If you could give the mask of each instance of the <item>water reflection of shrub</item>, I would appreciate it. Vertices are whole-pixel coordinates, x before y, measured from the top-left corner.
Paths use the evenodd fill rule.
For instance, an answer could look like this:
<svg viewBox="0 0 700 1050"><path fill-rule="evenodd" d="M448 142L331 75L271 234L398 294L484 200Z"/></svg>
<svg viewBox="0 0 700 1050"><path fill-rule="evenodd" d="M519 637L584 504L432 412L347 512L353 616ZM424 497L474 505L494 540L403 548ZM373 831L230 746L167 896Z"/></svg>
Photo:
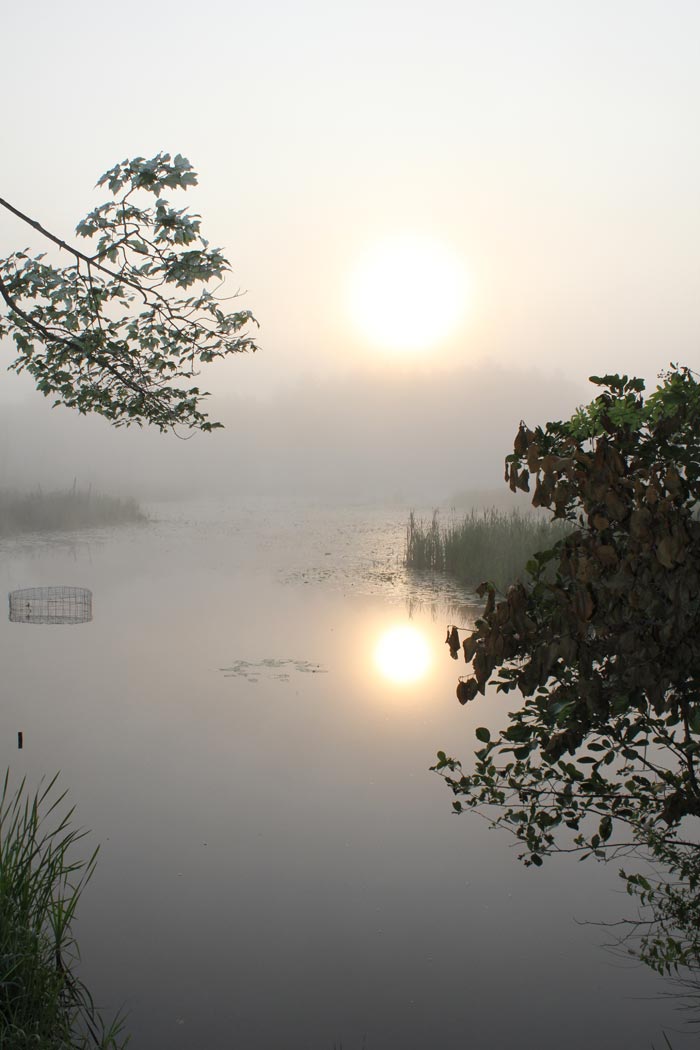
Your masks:
<svg viewBox="0 0 700 1050"><path fill-rule="evenodd" d="M524 575L526 563L536 552L550 547L570 529L570 525L531 514L524 514L516 510L508 513L493 508L479 512L473 511L461 519L442 524L436 510L430 522L418 520L412 511L407 525L406 562L407 567L448 573L466 585L473 586L484 580L490 580L502 591Z"/></svg>
<svg viewBox="0 0 700 1050"><path fill-rule="evenodd" d="M0 491L0 536L36 531L70 530L85 527L97 527L132 523L145 521L146 517L134 499L123 499L94 492L90 488L81 491L74 486L68 490L44 492L40 489L27 493L8 490Z"/></svg>

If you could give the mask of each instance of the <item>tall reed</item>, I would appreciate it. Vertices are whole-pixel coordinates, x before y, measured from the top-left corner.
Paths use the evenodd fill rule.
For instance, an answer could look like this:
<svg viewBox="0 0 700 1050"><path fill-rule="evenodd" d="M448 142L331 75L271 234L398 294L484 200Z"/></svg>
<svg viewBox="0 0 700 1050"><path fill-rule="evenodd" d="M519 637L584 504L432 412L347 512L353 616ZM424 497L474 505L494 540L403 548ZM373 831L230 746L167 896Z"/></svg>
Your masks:
<svg viewBox="0 0 700 1050"><path fill-rule="evenodd" d="M29 796L24 779L13 792L7 771L0 796L0 1047L6 1050L84 1050L88 1047L115 1050L128 1041L122 1034L123 1023L118 1019L108 1027L102 1020L86 987L73 971L80 955L71 928L80 896L95 868L97 849L85 860L75 856L75 849L87 832L71 828L73 808L60 815L67 793L56 793L56 776Z"/></svg>
<svg viewBox="0 0 700 1050"><path fill-rule="evenodd" d="M40 488L32 492L23 493L12 490L0 490L0 535L10 535L34 531L70 530L85 527L97 527L145 521L146 517L134 499L122 499L94 492L90 488L82 490L74 486L66 490L45 492Z"/></svg>
<svg viewBox="0 0 700 1050"><path fill-rule="evenodd" d="M468 586L475 586L483 580L492 581L502 592L512 583L524 577L526 564L535 552L546 549L567 533L569 527L565 523L514 511L506 513L493 508L479 512L473 511L461 519L442 524L436 509L430 522L419 521L412 511L409 517L406 539L406 565L411 568L447 573Z"/></svg>

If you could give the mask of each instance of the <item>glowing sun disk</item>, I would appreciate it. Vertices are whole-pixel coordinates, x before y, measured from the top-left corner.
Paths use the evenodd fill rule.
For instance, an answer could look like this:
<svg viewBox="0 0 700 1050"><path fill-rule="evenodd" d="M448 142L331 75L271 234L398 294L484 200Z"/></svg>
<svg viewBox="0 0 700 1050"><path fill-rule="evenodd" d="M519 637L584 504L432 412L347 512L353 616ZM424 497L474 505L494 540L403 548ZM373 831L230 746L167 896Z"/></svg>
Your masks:
<svg viewBox="0 0 700 1050"><path fill-rule="evenodd" d="M420 237L400 237L376 245L358 265L351 283L349 305L356 324L374 342L390 350L416 350L431 347L445 339L457 326L466 305L466 278L460 261L439 242Z"/></svg>
<svg viewBox="0 0 700 1050"><path fill-rule="evenodd" d="M424 637L415 627L407 625L392 627L380 637L374 652L375 665L383 676L393 682L400 684L411 683L421 678L426 672L430 664L430 649Z"/></svg>

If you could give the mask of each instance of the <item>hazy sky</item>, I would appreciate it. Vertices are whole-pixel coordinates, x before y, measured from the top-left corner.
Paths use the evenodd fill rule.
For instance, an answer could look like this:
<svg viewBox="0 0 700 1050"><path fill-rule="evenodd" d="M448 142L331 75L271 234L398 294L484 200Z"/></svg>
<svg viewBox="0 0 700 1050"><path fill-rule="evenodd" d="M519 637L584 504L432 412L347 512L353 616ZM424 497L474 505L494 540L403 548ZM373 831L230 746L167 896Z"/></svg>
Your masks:
<svg viewBox="0 0 700 1050"><path fill-rule="evenodd" d="M585 378L592 372L623 370L652 377L672 359L700 368L698 279L700 275L699 4L682 0L559 0L391 2L383 0L221 3L49 2L10 6L2 21L3 82L10 86L3 121L4 160L0 194L56 231L69 236L77 220L105 195L92 189L98 175L119 159L166 150L186 154L200 174L200 187L180 199L203 214L205 236L225 249L235 268L235 283L260 321L261 354L215 366L204 383L216 395L265 400L296 387L351 380L393 393L389 376L449 386L455 373L479 376L497 366L512 402L527 374L546 373L548 386L569 382L561 411L570 411L573 387L586 397ZM426 245L426 266L444 255L453 261L466 292L451 330L428 346L390 352L362 320L356 278L378 244L404 238ZM421 323L448 310L430 283L408 275L385 293ZM0 251L32 243L18 221L0 214ZM24 399L29 388L10 375L2 379L1 399Z"/></svg>

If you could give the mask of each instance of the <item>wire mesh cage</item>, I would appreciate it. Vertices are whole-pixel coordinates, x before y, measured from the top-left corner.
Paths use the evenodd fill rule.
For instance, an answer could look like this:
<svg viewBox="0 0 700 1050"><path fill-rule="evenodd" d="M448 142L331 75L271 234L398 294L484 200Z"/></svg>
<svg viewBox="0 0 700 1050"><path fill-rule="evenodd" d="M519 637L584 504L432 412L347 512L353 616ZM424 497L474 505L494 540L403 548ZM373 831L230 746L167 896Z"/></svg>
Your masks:
<svg viewBox="0 0 700 1050"><path fill-rule="evenodd" d="M66 586L47 587L27 588L14 591L9 594L9 619L13 622L41 624L77 624L92 621L92 592L85 588Z"/></svg>

